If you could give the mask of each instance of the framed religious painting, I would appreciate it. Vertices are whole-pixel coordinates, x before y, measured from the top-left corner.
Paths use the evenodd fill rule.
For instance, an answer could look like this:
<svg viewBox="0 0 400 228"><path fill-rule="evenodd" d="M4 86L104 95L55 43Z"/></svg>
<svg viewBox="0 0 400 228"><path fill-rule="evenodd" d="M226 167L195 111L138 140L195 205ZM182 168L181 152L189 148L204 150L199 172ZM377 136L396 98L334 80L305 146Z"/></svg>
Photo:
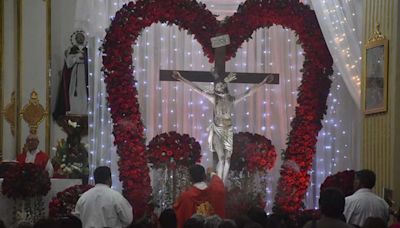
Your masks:
<svg viewBox="0 0 400 228"><path fill-rule="evenodd" d="M373 37L369 39L368 43L365 45L364 54L364 75L363 92L364 96L363 101L364 112L366 115L371 114L386 112L387 111L388 95L388 41L379 31L379 27L378 25Z"/></svg>

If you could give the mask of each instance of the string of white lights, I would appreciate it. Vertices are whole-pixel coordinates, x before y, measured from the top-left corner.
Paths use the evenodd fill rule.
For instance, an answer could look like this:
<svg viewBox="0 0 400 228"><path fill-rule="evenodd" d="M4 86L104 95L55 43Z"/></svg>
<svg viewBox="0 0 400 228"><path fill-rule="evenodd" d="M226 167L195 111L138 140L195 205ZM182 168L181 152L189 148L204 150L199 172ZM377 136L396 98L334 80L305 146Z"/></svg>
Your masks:
<svg viewBox="0 0 400 228"><path fill-rule="evenodd" d="M211 67L201 50L201 46L183 31L179 31L177 27L163 24L156 24L144 30L134 47L133 61L143 121L146 128L146 138L147 142L160 133L174 130L183 133L188 133L199 141L203 150L203 164L209 164L209 160L206 129L212 120L212 105L188 87L181 83L171 82L159 82L158 77L158 69L189 70L200 70L209 71ZM246 72L271 72L280 74L280 85L267 85L250 97L236 106L234 120L235 132L247 131L264 135L272 140L278 153L284 148L296 105L297 89L301 79L301 70L304 58L302 50L296 43L297 38L292 31L274 26L267 30L262 29L255 32L249 42L243 44L236 57L227 63L227 71ZM329 109L324 122L324 127L319 136L316 159L312 175L312 182L306 198L306 206L316 207L318 187L326 176L337 171L354 167L354 159L357 149L353 145L355 135L354 118L348 114L355 106L342 80L338 80L335 74L332 90L328 100ZM110 165L112 169L114 189L122 190L118 178L118 160L113 143L111 119L106 104L106 92L101 73L101 57L99 53L92 57L94 69L90 76L94 80L90 85L91 103L89 116L90 162L91 174L97 165ZM87 16L80 16L87 21L80 23L79 27L84 27L94 39L96 49L101 46L101 40L108 23L96 19L100 17L109 19L121 5L122 1L110 0L89 8L80 8L79 12L84 11ZM276 182L279 177L279 168L281 163L280 158L275 167L268 177L267 199L267 210L271 211ZM234 85L229 88L236 95L242 93L251 87L251 85ZM217 12L221 4L216 4L213 0L211 9ZM78 2L77 8L83 6ZM210 7L209 0L205 2Z"/></svg>
<svg viewBox="0 0 400 228"><path fill-rule="evenodd" d="M361 83L361 51L362 43L361 39L362 35L362 8L363 0L311 0L313 6L317 15L321 29L327 42L328 47L334 59L335 64L351 94L357 106L360 108L360 97L361 91L360 87Z"/></svg>

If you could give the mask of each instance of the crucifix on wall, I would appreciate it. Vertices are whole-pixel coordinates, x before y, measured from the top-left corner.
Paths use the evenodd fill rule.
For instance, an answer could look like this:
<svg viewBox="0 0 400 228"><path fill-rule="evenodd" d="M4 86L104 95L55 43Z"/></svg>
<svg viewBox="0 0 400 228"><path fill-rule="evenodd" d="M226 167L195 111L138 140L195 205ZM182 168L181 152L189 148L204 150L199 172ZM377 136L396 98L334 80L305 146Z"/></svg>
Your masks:
<svg viewBox="0 0 400 228"><path fill-rule="evenodd" d="M225 182L229 170L231 157L233 149L233 129L232 120L233 108L235 104L254 93L257 89L265 84L279 84L279 74L247 73L225 73L225 58L226 46L230 43L228 35L223 35L211 39L213 47L215 51L215 67L211 72L193 71L182 71L160 70L160 81L181 81L190 86L194 90L208 99L214 105L213 114L213 121L208 128L209 134L208 140L210 152L215 152L218 156L218 162L216 166L217 173ZM240 83L257 84L244 93L236 97L230 94L227 85L231 83ZM193 82L214 82L214 88L210 91L202 88Z"/></svg>

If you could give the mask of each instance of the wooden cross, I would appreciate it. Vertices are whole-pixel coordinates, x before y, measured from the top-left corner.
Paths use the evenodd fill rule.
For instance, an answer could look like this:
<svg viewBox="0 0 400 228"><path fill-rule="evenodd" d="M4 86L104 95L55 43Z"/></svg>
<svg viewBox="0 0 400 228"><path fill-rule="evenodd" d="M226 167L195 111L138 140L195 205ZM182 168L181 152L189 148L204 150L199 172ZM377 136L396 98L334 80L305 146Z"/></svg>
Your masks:
<svg viewBox="0 0 400 228"><path fill-rule="evenodd" d="M230 43L228 34L223 36L215 37L211 39L213 48L215 52L215 67L214 71L216 74L210 72L196 71L179 71L180 76L184 78L184 82L194 84L191 82L213 82L215 83L223 81L228 74L225 70L225 62L226 46ZM239 101L248 95L264 82L268 84L279 84L279 74L248 73L236 73L236 80L230 81L228 83L240 83L259 84L255 86L254 85L253 90L248 91L247 95L243 94L234 101ZM175 74L174 71L168 70L160 70L160 81L177 81L173 75ZM217 167L218 156L215 150L213 154L214 167ZM222 179L226 177L223 173L218 173ZM217 105L214 99L214 106ZM195 85L190 85L193 87ZM200 89L203 93L202 89Z"/></svg>
<svg viewBox="0 0 400 228"><path fill-rule="evenodd" d="M225 72L225 63L226 43L230 44L229 43L229 39L225 44L225 46L216 45L214 50L215 50L215 71L220 75L221 79L215 79L213 75L209 72L201 71L179 71L182 76L186 79L193 82L216 82L220 81L228 75L228 72ZM263 81L267 77L269 77L265 84L279 84L279 74L269 73L236 73L236 77L237 79L229 83L240 83L257 84ZM160 70L160 81L178 81L172 77L174 70Z"/></svg>

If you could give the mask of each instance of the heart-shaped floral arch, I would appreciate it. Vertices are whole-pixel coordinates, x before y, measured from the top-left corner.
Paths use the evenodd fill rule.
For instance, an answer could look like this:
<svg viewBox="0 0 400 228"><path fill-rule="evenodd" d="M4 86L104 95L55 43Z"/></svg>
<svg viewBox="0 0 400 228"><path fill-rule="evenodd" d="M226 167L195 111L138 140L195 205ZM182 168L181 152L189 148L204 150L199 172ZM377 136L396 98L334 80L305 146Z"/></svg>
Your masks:
<svg viewBox="0 0 400 228"><path fill-rule="evenodd" d="M275 201L275 211L291 213L301 208L303 199L308 187L318 133L322 126L321 121L326 111L326 102L331 83L329 77L332 73L332 66L333 62L320 29L315 13L309 7L295 0L248 0L239 6L238 11L231 17L222 22L217 21L216 17L207 9L205 5L194 0L139 0L134 3L130 2L117 12L107 32L103 46L103 68L108 95L108 100L113 121L115 141L120 158L119 163L120 179L123 183L123 194L134 206L136 218L140 217L153 210L149 204L151 193L150 181L145 152L144 127L141 121L133 71L132 59L133 45L144 28L158 22L174 24L188 31L201 45L211 63L214 59L213 50L209 39L219 34L230 34L231 44L227 49L226 60L234 57L237 50L245 40L250 39L253 32L259 28L267 28L273 25L280 25L296 32L299 42L304 50L305 60L303 66L303 76L299 90L295 117L291 123L292 128L289 135Z"/></svg>

